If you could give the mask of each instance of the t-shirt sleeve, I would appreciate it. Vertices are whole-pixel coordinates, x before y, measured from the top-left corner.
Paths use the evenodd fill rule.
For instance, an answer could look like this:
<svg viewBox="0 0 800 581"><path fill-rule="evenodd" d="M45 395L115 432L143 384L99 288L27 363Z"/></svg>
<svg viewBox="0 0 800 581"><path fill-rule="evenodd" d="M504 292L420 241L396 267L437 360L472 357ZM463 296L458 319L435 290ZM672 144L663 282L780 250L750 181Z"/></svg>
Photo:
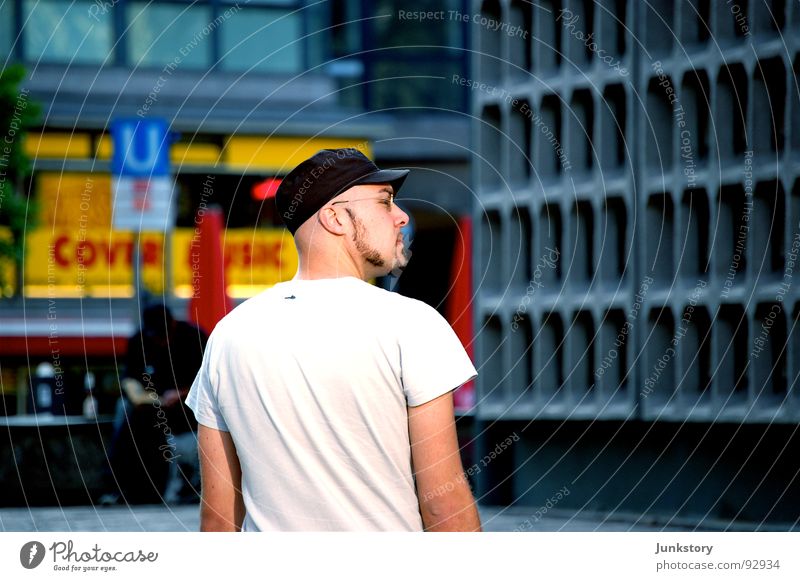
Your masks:
<svg viewBox="0 0 800 581"><path fill-rule="evenodd" d="M457 388L477 376L477 372L458 338L446 320L433 308L423 303L415 302L415 313L407 318L400 339L401 369L402 384L409 406L419 406Z"/></svg>
<svg viewBox="0 0 800 581"><path fill-rule="evenodd" d="M229 431L226 423L221 413L216 394L219 386L214 384L212 380L213 373L211 368L214 355L213 340L209 340L205 350L202 363L199 371L196 376L186 399L186 404L194 413L196 419L199 424L222 431Z"/></svg>

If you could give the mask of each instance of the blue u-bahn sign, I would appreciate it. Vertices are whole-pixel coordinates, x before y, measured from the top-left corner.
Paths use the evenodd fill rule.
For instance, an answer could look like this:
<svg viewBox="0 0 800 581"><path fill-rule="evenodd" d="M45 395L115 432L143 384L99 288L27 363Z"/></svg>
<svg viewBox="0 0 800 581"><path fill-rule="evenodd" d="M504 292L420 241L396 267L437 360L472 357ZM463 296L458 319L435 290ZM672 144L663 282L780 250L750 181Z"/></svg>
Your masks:
<svg viewBox="0 0 800 581"><path fill-rule="evenodd" d="M164 231L171 229L174 223L174 213L172 205L173 181L171 176L169 150L170 141L169 128L165 119L120 118L113 121L111 127L113 146L112 166L113 202L113 224L115 229L139 231L143 230Z"/></svg>
<svg viewBox="0 0 800 581"><path fill-rule="evenodd" d="M114 120L111 125L111 129L113 144L112 173L116 176L147 177L166 176L170 174L169 159L169 133L167 121L162 119L123 118Z"/></svg>

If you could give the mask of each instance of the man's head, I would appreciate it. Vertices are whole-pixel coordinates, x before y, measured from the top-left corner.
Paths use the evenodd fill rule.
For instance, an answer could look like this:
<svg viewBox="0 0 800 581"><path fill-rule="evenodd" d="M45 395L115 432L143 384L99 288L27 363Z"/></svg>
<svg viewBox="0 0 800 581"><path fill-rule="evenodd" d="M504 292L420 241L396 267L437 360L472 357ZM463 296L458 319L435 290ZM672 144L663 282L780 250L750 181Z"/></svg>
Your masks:
<svg viewBox="0 0 800 581"><path fill-rule="evenodd" d="M157 345L162 346L166 346L173 331L175 326L175 321L169 308L164 303L158 303L147 306L142 313L142 328L141 330L143 337L152 341Z"/></svg>
<svg viewBox="0 0 800 581"><path fill-rule="evenodd" d="M397 275L406 266L409 256L400 230L408 221L408 216L393 201L409 170L381 170L356 149L321 150L299 165L286 176L276 194L276 205L283 220L294 237L302 262L316 259L332 261L346 270L349 262L359 276L368 278L392 273Z"/></svg>

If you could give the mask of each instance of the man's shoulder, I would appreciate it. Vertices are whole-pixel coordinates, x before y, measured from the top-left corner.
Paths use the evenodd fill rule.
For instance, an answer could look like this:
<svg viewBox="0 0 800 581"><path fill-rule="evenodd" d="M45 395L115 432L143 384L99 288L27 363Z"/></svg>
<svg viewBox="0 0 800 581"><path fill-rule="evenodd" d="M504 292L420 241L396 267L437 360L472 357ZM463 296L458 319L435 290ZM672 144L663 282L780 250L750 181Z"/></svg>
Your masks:
<svg viewBox="0 0 800 581"><path fill-rule="evenodd" d="M370 285L374 294L379 300L383 300L388 306L404 320L409 322L418 321L420 317L425 318L442 319L441 315L435 308L420 300L403 295L399 293L372 286Z"/></svg>
<svg viewBox="0 0 800 581"><path fill-rule="evenodd" d="M240 333L242 329L252 328L258 322L272 317L280 312L281 302L285 297L285 288L279 283L238 304L217 323L212 336L217 336Z"/></svg>
<svg viewBox="0 0 800 581"><path fill-rule="evenodd" d="M254 296L247 299L237 305L220 320L217 327L224 326L234 326L238 324L247 322L257 311L261 311L266 308L277 296L276 287L272 287Z"/></svg>

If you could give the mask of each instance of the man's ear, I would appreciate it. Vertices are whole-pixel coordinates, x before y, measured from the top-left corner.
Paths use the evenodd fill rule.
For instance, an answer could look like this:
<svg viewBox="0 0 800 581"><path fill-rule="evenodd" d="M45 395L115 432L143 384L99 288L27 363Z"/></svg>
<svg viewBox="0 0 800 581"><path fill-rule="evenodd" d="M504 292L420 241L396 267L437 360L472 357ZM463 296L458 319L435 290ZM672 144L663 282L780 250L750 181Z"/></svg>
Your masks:
<svg viewBox="0 0 800 581"><path fill-rule="evenodd" d="M346 234L345 224L340 219L342 214L329 206L322 209L318 213L318 221L323 228L335 235L341 236Z"/></svg>

